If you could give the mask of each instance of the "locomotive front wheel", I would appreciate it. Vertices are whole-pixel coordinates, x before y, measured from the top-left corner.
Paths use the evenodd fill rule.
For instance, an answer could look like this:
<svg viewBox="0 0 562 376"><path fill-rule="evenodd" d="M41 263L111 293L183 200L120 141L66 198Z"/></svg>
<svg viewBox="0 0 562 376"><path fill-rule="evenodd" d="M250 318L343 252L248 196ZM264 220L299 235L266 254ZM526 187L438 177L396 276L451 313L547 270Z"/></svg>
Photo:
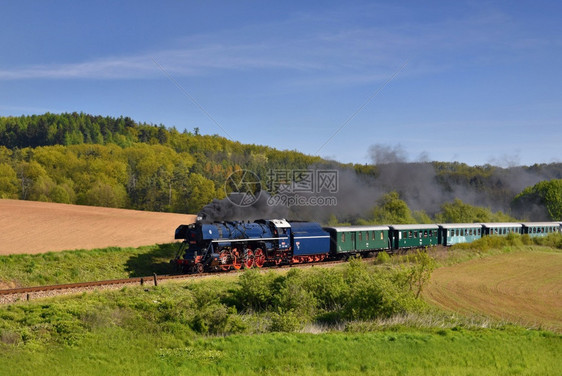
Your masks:
<svg viewBox="0 0 562 376"><path fill-rule="evenodd" d="M194 271L197 273L202 274L204 271L204 265L201 263L197 263L194 267Z"/></svg>
<svg viewBox="0 0 562 376"><path fill-rule="evenodd" d="M262 249L261 248L257 248L254 253L254 262L257 267L260 268L265 264L265 255Z"/></svg>

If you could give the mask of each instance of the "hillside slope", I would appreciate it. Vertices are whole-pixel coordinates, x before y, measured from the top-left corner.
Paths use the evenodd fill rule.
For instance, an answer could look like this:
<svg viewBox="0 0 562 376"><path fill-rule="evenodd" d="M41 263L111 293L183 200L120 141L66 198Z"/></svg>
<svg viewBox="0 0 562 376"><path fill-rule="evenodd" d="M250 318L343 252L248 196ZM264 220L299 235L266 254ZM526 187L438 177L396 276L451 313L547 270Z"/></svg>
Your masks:
<svg viewBox="0 0 562 376"><path fill-rule="evenodd" d="M40 253L44 252L77 249L89 249L115 246L130 247L173 242L175 228L179 225L193 222L196 216L180 214L151 212L39 202L0 199L0 254Z"/></svg>

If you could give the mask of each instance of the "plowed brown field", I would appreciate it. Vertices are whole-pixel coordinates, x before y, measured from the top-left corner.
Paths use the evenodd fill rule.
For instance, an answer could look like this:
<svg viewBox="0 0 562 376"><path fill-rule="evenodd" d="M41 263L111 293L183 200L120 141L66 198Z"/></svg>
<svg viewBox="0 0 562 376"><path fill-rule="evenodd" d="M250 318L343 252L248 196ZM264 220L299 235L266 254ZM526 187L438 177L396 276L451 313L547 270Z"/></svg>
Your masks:
<svg viewBox="0 0 562 376"><path fill-rule="evenodd" d="M173 242L174 232L178 225L191 223L195 220L195 215L151 212L39 202L0 199L0 254L40 253L50 251L103 248L112 246L133 247Z"/></svg>
<svg viewBox="0 0 562 376"><path fill-rule="evenodd" d="M463 313L478 313L527 325L547 328L560 332L562 331L562 253L546 252L517 252L480 259L476 259L456 265L435 270L424 294L425 299L445 309Z"/></svg>

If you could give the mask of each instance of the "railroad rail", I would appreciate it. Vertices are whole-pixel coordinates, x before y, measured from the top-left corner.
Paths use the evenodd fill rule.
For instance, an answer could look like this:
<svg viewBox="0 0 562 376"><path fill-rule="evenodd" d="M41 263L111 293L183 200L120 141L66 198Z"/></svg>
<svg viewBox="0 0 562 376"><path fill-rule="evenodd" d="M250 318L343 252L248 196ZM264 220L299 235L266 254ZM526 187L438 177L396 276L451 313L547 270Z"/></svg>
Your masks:
<svg viewBox="0 0 562 376"><path fill-rule="evenodd" d="M127 285L133 285L137 284L141 285L152 286L158 285L159 282L169 280L194 279L210 277L234 275L242 273L245 270L233 270L228 272L218 271L218 272L198 274L184 274L158 275L154 274L150 276L98 281L82 282L63 284L25 287L5 289L0 289L0 304L7 304L19 301L59 295L89 291L99 288L103 289L118 288ZM260 268L256 270L264 271L288 268L297 268L326 267L344 262L340 260L334 261L327 261L319 263L301 264L286 265L271 267Z"/></svg>

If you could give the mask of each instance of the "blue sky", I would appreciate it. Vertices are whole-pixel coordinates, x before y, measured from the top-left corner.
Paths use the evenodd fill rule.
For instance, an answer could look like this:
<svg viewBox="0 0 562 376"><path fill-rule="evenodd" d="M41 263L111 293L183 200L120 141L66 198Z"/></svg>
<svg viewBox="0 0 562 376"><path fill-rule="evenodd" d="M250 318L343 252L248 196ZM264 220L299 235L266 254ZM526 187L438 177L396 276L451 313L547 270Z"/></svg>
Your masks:
<svg viewBox="0 0 562 376"><path fill-rule="evenodd" d="M3 3L0 18L0 116L82 111L93 115L128 116L137 121L217 134L245 143L255 143L312 154L344 162L371 163L371 146L376 145L399 151L409 160L461 161L472 165L489 163L504 165L562 162L562 30L560 1L531 1L322 1L89 1L13 1Z"/></svg>

